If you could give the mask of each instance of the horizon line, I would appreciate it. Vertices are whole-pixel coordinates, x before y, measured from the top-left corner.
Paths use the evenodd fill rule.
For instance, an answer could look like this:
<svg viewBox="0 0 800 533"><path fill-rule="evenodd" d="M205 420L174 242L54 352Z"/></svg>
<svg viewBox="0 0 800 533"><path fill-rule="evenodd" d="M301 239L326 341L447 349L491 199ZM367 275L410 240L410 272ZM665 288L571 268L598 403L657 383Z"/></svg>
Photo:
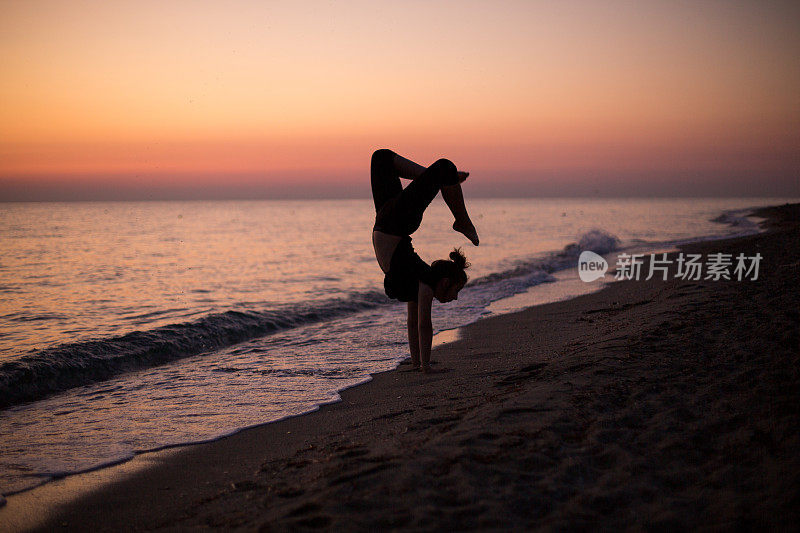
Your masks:
<svg viewBox="0 0 800 533"><path fill-rule="evenodd" d="M255 198L230 197L208 198L173 197L139 198L76 198L54 199L8 199L0 198L0 204L47 203L136 203L159 202L259 202L282 201L317 201L340 200L371 200L369 196L359 195L357 196L335 196L331 197L297 196ZM476 199L495 199L499 200L518 199L560 199L613 200L650 199L654 200L709 199L766 199L800 201L800 195L751 194L708 194L686 195L637 194L625 195L591 195L569 194L557 195L545 194L487 195L479 194L470 196Z"/></svg>

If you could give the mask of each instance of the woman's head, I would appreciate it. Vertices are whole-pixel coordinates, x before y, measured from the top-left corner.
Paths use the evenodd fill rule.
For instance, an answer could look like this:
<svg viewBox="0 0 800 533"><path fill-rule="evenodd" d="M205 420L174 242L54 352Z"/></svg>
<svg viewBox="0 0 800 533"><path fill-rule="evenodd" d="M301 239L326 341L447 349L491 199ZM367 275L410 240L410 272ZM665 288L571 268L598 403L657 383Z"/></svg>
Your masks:
<svg viewBox="0 0 800 533"><path fill-rule="evenodd" d="M433 276L437 281L434 291L435 298L441 302L448 302L457 299L458 293L464 286L468 279L465 269L470 266L461 250L458 247L449 253L450 260L440 260L434 261L431 265Z"/></svg>

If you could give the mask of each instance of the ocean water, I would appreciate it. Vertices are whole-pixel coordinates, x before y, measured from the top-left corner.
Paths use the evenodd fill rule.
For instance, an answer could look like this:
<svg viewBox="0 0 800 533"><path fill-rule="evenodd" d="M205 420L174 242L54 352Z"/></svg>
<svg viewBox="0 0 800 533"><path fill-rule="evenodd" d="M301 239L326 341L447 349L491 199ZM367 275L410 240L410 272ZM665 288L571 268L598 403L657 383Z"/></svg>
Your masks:
<svg viewBox="0 0 800 533"><path fill-rule="evenodd" d="M58 477L122 461L144 451L219 438L245 428L309 411L337 399L340 390L368 380L371 373L391 369L407 356L404 304L387 300L371 245L373 210L371 200L274 201L4 204L0 215L0 494L16 493ZM429 263L461 245L471 262L470 282L455 302L434 305L434 329L441 331L467 324L491 312L515 310L514 298L546 283L549 301L567 295L567 276L582 248L601 253L630 249L662 249L676 243L758 231L755 222L742 217L751 207L784 203L787 199L468 199L468 206L482 239L478 248L450 229L452 218L440 198L429 209L413 243L418 253Z"/></svg>

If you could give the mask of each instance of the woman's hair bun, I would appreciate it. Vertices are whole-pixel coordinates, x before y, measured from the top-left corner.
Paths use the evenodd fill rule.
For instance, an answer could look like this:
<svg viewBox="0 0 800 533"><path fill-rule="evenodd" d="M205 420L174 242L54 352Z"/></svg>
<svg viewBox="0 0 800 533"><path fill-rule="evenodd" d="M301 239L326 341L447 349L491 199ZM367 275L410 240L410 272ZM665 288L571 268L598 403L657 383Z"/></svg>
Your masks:
<svg viewBox="0 0 800 533"><path fill-rule="evenodd" d="M463 270L469 267L470 263L467 261L466 257L460 248L455 248L449 255L451 261L453 261L457 267Z"/></svg>

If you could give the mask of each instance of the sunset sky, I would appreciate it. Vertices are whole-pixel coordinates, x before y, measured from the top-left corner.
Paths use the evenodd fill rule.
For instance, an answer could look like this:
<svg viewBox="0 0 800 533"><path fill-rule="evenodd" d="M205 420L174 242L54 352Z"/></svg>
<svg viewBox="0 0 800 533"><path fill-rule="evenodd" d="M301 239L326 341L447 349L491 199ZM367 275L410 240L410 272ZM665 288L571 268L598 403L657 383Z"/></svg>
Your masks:
<svg viewBox="0 0 800 533"><path fill-rule="evenodd" d="M426 165L443 156L472 173L468 186L475 195L624 195L800 195L800 3L769 1L479 1L308 2L163 0L156 1L0 0L0 199L368 197L369 156L375 148L389 147Z"/></svg>

